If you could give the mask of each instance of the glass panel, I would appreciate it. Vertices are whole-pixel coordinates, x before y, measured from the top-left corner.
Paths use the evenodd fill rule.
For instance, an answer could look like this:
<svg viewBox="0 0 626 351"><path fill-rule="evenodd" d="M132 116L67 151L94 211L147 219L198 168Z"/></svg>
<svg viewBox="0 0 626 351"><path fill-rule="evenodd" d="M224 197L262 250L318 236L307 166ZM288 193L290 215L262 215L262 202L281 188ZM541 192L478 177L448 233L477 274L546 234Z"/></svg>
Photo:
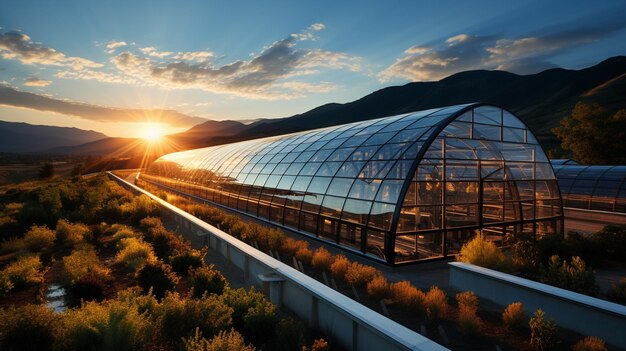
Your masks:
<svg viewBox="0 0 626 351"><path fill-rule="evenodd" d="M368 201L357 200L351 199L347 199L345 203L343 211L342 220L354 222L362 224L366 223L367 219L372 203Z"/></svg>

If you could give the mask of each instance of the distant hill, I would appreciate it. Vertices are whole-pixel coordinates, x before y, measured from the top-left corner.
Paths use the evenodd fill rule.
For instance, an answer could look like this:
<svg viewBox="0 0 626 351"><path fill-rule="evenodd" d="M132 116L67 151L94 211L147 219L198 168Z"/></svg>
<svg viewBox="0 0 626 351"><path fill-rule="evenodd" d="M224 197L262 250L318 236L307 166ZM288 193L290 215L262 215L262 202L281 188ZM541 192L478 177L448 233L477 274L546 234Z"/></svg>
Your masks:
<svg viewBox="0 0 626 351"><path fill-rule="evenodd" d="M47 152L56 147L62 146L77 145L107 138L105 134L93 131L89 131L76 128L36 125L18 122L14 122L0 121L0 152L11 153Z"/></svg>

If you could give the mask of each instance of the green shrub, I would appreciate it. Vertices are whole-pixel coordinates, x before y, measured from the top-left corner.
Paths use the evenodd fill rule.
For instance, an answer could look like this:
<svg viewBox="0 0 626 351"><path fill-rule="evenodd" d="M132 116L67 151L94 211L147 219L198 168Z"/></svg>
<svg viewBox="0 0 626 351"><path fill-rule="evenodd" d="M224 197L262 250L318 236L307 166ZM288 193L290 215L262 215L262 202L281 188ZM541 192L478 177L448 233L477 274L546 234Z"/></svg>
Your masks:
<svg viewBox="0 0 626 351"><path fill-rule="evenodd" d="M214 294L221 295L226 287L228 287L228 283L224 276L218 271L213 268L213 266L208 267L201 267L192 271L190 278L190 282L193 289L193 297L197 298L201 297L205 294Z"/></svg>
<svg viewBox="0 0 626 351"><path fill-rule="evenodd" d="M505 255L501 251L493 242L486 240L483 234L477 235L471 240L462 246L459 259L460 261L488 268L500 270L506 270L507 264Z"/></svg>
<svg viewBox="0 0 626 351"><path fill-rule="evenodd" d="M147 231L152 228L163 227L163 223L159 217L148 217L141 219L139 223L141 229L145 231Z"/></svg>
<svg viewBox="0 0 626 351"><path fill-rule="evenodd" d="M549 320L545 319L545 313L539 308L530 319L529 324L531 332L531 336L530 345L536 350L542 351L549 350L555 347L557 343L557 329L554 320Z"/></svg>
<svg viewBox="0 0 626 351"><path fill-rule="evenodd" d="M425 304L426 296L423 292L414 286L408 281L401 281L390 284L390 292L392 301L402 307L414 312L420 313L424 313L426 308Z"/></svg>
<svg viewBox="0 0 626 351"><path fill-rule="evenodd" d="M230 233L231 229L236 225L241 223L241 219L237 216L233 215L226 215L222 220L220 223L220 226L222 230L228 233ZM244 228L239 228L242 229Z"/></svg>
<svg viewBox="0 0 626 351"><path fill-rule="evenodd" d="M350 266L350 261L344 254L340 254L335 256L330 268L331 275L336 279L340 280L344 280L348 269Z"/></svg>
<svg viewBox="0 0 626 351"><path fill-rule="evenodd" d="M456 294L456 298L459 308L459 309L464 308L475 311L479 310L478 309L478 297L471 291L467 291L459 293Z"/></svg>
<svg viewBox="0 0 626 351"><path fill-rule="evenodd" d="M445 293L439 288L433 285L427 293L426 292L424 303L425 303L427 319L432 322L437 321L443 318L447 312L448 306L447 298Z"/></svg>
<svg viewBox="0 0 626 351"><path fill-rule="evenodd" d="M243 336L233 329L229 331L221 331L214 337L210 340L203 338L199 329L196 329L195 335L189 338L183 339L184 347L184 351L252 351L256 350L254 346L246 344Z"/></svg>
<svg viewBox="0 0 626 351"><path fill-rule="evenodd" d="M626 305L626 278L622 278L619 282L612 284L611 288L607 292L607 298L612 301Z"/></svg>
<svg viewBox="0 0 626 351"><path fill-rule="evenodd" d="M224 302L229 306L233 308L233 324L236 329L241 331L247 338L256 343L260 343L272 335L278 322L278 316L276 306L267 301L264 295L252 288L248 291L241 289L228 289L223 296Z"/></svg>
<svg viewBox="0 0 626 351"><path fill-rule="evenodd" d="M189 269L196 269L204 266L205 262L204 260L207 252L206 250L202 250L188 249L190 250L185 250L179 253L174 256L170 257L170 263L174 272L181 276L187 276Z"/></svg>
<svg viewBox="0 0 626 351"><path fill-rule="evenodd" d="M272 228L266 228L266 232L264 238L260 244L265 250L269 250L278 251L282 246L284 242L286 237L283 231L278 229Z"/></svg>
<svg viewBox="0 0 626 351"><path fill-rule="evenodd" d="M573 346L572 351L606 351L608 350L603 340L599 338L591 336L588 336L578 342Z"/></svg>
<svg viewBox="0 0 626 351"><path fill-rule="evenodd" d="M100 261L95 250L91 247L86 247L79 250L73 250L71 254L63 258L63 263L66 274L66 280L69 285L73 284L77 281L87 276L91 276L95 279L106 281L110 280L110 270L103 265Z"/></svg>
<svg viewBox="0 0 626 351"><path fill-rule="evenodd" d="M380 275L375 277L368 283L366 288L368 295L376 300L380 300L388 298L390 295L390 286L388 282L384 276Z"/></svg>
<svg viewBox="0 0 626 351"><path fill-rule="evenodd" d="M135 232L130 228L121 228L118 230L114 232L116 233L112 236L114 243L119 243L122 239L129 238L139 238L140 234L136 232Z"/></svg>
<svg viewBox="0 0 626 351"><path fill-rule="evenodd" d="M0 299L4 297L9 291L13 289L13 284L8 276L2 273L0 273Z"/></svg>
<svg viewBox="0 0 626 351"><path fill-rule="evenodd" d="M58 242L73 245L82 242L82 241L91 239L91 232L88 226L80 223L73 224L69 222L64 219L60 219L57 223L56 228L56 238Z"/></svg>
<svg viewBox="0 0 626 351"><path fill-rule="evenodd" d="M522 327L526 324L526 317L523 308L522 302L513 302L506 307L502 314L502 319L505 325L511 329L518 329Z"/></svg>
<svg viewBox="0 0 626 351"><path fill-rule="evenodd" d="M597 286L595 282L595 273L591 268L587 269L585 262L579 257L573 257L570 264L566 261L561 261L559 257L555 255L551 257L547 268L542 268L542 282L562 288L586 294L593 295L597 294Z"/></svg>
<svg viewBox="0 0 626 351"><path fill-rule="evenodd" d="M281 319L276 328L275 334L276 336L275 345L270 345L269 349L280 351L302 350L303 347L306 343L305 337L306 327L302 321L291 318Z"/></svg>
<svg viewBox="0 0 626 351"><path fill-rule="evenodd" d="M178 282L179 278L173 273L170 266L161 262L150 262L152 263L147 263L137 272L137 280L140 287L146 292L150 291L152 288L152 293L159 299L164 297L166 292L172 290Z"/></svg>
<svg viewBox="0 0 626 351"><path fill-rule="evenodd" d="M24 245L26 249L32 252L38 252L53 246L56 237L55 232L49 229L45 226L39 226L33 225L28 232L24 235Z"/></svg>
<svg viewBox="0 0 626 351"><path fill-rule="evenodd" d="M158 324L160 333L168 342L178 343L182 338L194 335L196 328L204 335L210 338L217 334L219 331L229 329L232 325L232 319L233 309L223 302L221 298L215 295L207 295L200 299L184 299L175 294L170 294L165 297L157 308Z"/></svg>
<svg viewBox="0 0 626 351"><path fill-rule="evenodd" d="M321 271L328 272L332 263L332 256L330 252L323 246L321 246L314 251L312 257L311 264L315 270Z"/></svg>
<svg viewBox="0 0 626 351"><path fill-rule="evenodd" d="M116 254L116 262L120 263L131 270L136 271L146 264L156 262L157 260L151 245L139 239L130 238L120 240L120 246L123 248Z"/></svg>
<svg viewBox="0 0 626 351"><path fill-rule="evenodd" d="M120 205L121 214L126 218L130 218L133 222L138 223L142 219L146 217L155 216L159 215L159 208L158 204L147 196L142 194L138 196L133 197L131 201L127 203Z"/></svg>
<svg viewBox="0 0 626 351"><path fill-rule="evenodd" d="M352 262L348 268L345 274L345 279L348 284L353 286L360 287L365 287L374 277L382 275L380 271L375 268L371 266L361 264L357 262Z"/></svg>
<svg viewBox="0 0 626 351"><path fill-rule="evenodd" d="M33 285L41 283L43 279L43 275L40 270L42 267L41 259L35 255L27 255L21 257L16 261L9 264L1 271L0 275L4 276L17 288Z"/></svg>
<svg viewBox="0 0 626 351"><path fill-rule="evenodd" d="M30 304L18 307L12 306L7 309L0 309L0 349L5 350L44 351L52 349L58 325L59 316L55 314L52 310L42 305L33 305Z"/></svg>

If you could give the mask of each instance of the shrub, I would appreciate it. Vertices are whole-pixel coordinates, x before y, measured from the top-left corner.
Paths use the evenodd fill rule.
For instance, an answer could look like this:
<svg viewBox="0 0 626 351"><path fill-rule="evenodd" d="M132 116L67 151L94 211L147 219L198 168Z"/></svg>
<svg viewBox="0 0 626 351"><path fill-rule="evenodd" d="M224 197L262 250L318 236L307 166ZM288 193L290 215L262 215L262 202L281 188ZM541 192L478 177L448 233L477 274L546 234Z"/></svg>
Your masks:
<svg viewBox="0 0 626 351"><path fill-rule="evenodd" d="M313 255L313 251L307 248L302 248L295 252L295 257L304 264L307 265L311 264L312 259Z"/></svg>
<svg viewBox="0 0 626 351"><path fill-rule="evenodd" d="M184 299L175 294L168 294L157 307L156 315L158 316L157 321L160 333L167 341L177 343L184 337L192 336L198 327L200 332L210 338L217 334L219 331L229 329L232 325L232 319L233 309L224 303L223 300L215 295L207 295L200 299Z"/></svg>
<svg viewBox="0 0 626 351"><path fill-rule="evenodd" d="M224 217L220 223L220 227L221 227L223 231L230 233L231 229L232 228L236 225L240 223L241 223L241 219L237 216L233 215L226 215ZM239 228L242 229L244 228Z"/></svg>
<svg viewBox="0 0 626 351"><path fill-rule="evenodd" d="M0 299L4 297L12 288L13 290L13 284L7 275L0 273Z"/></svg>
<svg viewBox="0 0 626 351"><path fill-rule="evenodd" d="M285 254L289 256L295 256L296 252L302 249L308 249L309 245L309 243L305 241L301 240L297 240L292 238L286 238L283 243L281 249L281 251Z"/></svg>
<svg viewBox="0 0 626 351"><path fill-rule="evenodd" d="M306 327L302 321L291 318L281 319L276 328L275 334L277 337L275 341L275 345L270 345L269 349L272 349L282 351L301 350L305 344L305 340L304 336L306 331Z"/></svg>
<svg viewBox="0 0 626 351"><path fill-rule="evenodd" d="M597 294L597 286L595 282L595 273L591 268L587 268L585 262L579 257L573 257L570 264L566 261L561 261L557 255L553 255L549 261L548 267L542 269L542 282L562 288L586 294L593 295Z"/></svg>
<svg viewBox="0 0 626 351"><path fill-rule="evenodd" d="M106 281L110 279L110 270L101 263L94 249L89 247L79 250L73 250L71 254L63 258L63 264L65 269L67 282L70 286L77 281L87 276L90 276L95 279L103 281Z"/></svg>
<svg viewBox="0 0 626 351"><path fill-rule="evenodd" d="M314 251L311 260L311 264L313 268L319 271L323 271L327 272L329 270L332 263L332 255L325 247L321 246Z"/></svg>
<svg viewBox="0 0 626 351"><path fill-rule="evenodd" d="M312 351L329 351L330 349L330 347L328 343L323 339L315 339L310 349Z"/></svg>
<svg viewBox="0 0 626 351"><path fill-rule="evenodd" d="M223 296L224 302L229 306L233 308L233 313L232 315L234 327L238 330L242 331L245 336L255 343L263 341L269 336L272 336L278 322L278 316L276 306L267 301L264 295L252 288L248 291L241 289L228 289Z"/></svg>
<svg viewBox="0 0 626 351"><path fill-rule="evenodd" d="M197 328L194 336L184 339L183 340L185 351L253 351L255 350L254 346L246 344L243 336L233 329L229 331L221 331L214 337L210 340L203 338L201 333L198 328Z"/></svg>
<svg viewBox="0 0 626 351"><path fill-rule="evenodd" d="M147 293L152 288L152 293L159 299L165 296L166 291L172 290L178 282L178 278L172 271L170 266L161 262L153 262L145 264L138 272L137 279L140 287Z"/></svg>
<svg viewBox="0 0 626 351"><path fill-rule="evenodd" d="M69 222L64 219L60 219L57 223L56 228L56 238L58 242L62 243L71 244L71 245L79 243L83 241L91 238L91 232L88 226L80 223L73 224Z"/></svg>
<svg viewBox="0 0 626 351"><path fill-rule="evenodd" d="M400 281L390 285L390 289L391 297L394 303L415 312L421 313L425 312L425 301L426 297L425 294L414 286L408 281Z"/></svg>
<svg viewBox="0 0 626 351"><path fill-rule="evenodd" d="M368 295L376 300L380 300L388 298L390 294L390 286L388 282L384 276L381 275L374 277L371 281L367 283L367 291Z"/></svg>
<svg viewBox="0 0 626 351"><path fill-rule="evenodd" d="M266 232L263 240L260 244L266 248L270 250L277 251L282 247L286 237L283 231L273 228L265 228Z"/></svg>
<svg viewBox="0 0 626 351"><path fill-rule="evenodd" d="M24 245L26 249L32 252L38 252L53 246L56 237L55 232L49 229L45 226L39 226L33 225L28 232L24 235Z"/></svg>
<svg viewBox="0 0 626 351"><path fill-rule="evenodd" d="M104 297L104 292L106 288L106 282L94 275L85 275L74 281L70 288L70 292L73 298L79 301L81 300L90 301L94 300L101 301Z"/></svg>
<svg viewBox="0 0 626 351"><path fill-rule="evenodd" d="M130 218L133 222L137 222L146 217L159 215L159 208L157 203L149 198L147 195L142 194L138 196L133 197L131 201L127 203L120 205L120 209L121 213L124 218Z"/></svg>
<svg viewBox="0 0 626 351"><path fill-rule="evenodd" d="M593 336L589 336L579 341L573 346L572 351L607 351L605 343L602 339Z"/></svg>
<svg viewBox="0 0 626 351"><path fill-rule="evenodd" d="M186 250L174 256L170 257L170 263L174 272L181 276L187 276L189 269L196 269L204 266L205 262L204 259L206 255L207 251L205 250L201 250L189 249L191 250Z"/></svg>
<svg viewBox="0 0 626 351"><path fill-rule="evenodd" d="M116 254L116 261L122 264L134 272L139 269L144 265L148 263L153 263L157 260L151 245L139 239L130 238L120 240L120 246L123 248Z"/></svg>
<svg viewBox="0 0 626 351"><path fill-rule="evenodd" d="M156 227L150 229L145 237L147 241L151 243L155 253L160 259L165 260L177 252L185 251L187 248L183 240L175 234L162 227Z"/></svg>
<svg viewBox="0 0 626 351"><path fill-rule="evenodd" d="M228 282L221 273L212 267L201 267L192 271L190 278L190 282L193 289L193 297L197 298L201 297L205 294L214 294L221 295L226 287L228 286Z"/></svg>
<svg viewBox="0 0 626 351"><path fill-rule="evenodd" d="M2 242L0 245L0 254L5 254L20 251L25 249L25 244L23 238L12 238Z"/></svg>
<svg viewBox="0 0 626 351"><path fill-rule="evenodd" d="M261 242L262 240L262 236L265 235L266 228L258 224L254 223L249 223L245 228L245 230L242 234L242 240L246 242L251 243L254 241Z"/></svg>
<svg viewBox="0 0 626 351"><path fill-rule="evenodd" d="M554 320L545 320L545 313L539 308L530 319L529 324L531 332L531 337L530 344L534 349L542 351L552 349L557 344L557 332Z"/></svg>
<svg viewBox="0 0 626 351"><path fill-rule="evenodd" d="M611 288L607 292L607 298L612 301L623 304L626 304L626 278L622 278L619 282L612 284Z"/></svg>
<svg viewBox="0 0 626 351"><path fill-rule="evenodd" d="M469 310L476 311L478 310L478 297L471 291L464 291L466 292L457 293L456 296L457 304L458 302L459 309L464 308Z"/></svg>
<svg viewBox="0 0 626 351"><path fill-rule="evenodd" d="M340 280L344 280L347 271L350 266L350 262L346 256L342 254L338 254L340 255L336 255L330 267L331 275L336 279Z"/></svg>
<svg viewBox="0 0 626 351"><path fill-rule="evenodd" d="M512 329L518 329L522 327L526 324L526 318L525 314L523 310L523 306L522 302L513 302L506 307L502 314L502 320L506 326Z"/></svg>
<svg viewBox="0 0 626 351"><path fill-rule="evenodd" d="M448 304L446 296L444 292L439 288L435 286L432 286L425 296L426 315L429 321L436 321L441 319L446 313L448 308Z"/></svg>
<svg viewBox="0 0 626 351"><path fill-rule="evenodd" d="M348 284L358 287L365 287L373 278L383 274L378 270L371 266L361 264L357 262L352 262L348 268L345 274L345 279Z"/></svg>
<svg viewBox="0 0 626 351"><path fill-rule="evenodd" d="M466 306L461 306L459 309L459 314L457 320L457 325L462 334L469 335L474 335L478 334L482 324L482 322L476 314L476 310L474 310Z"/></svg>
<svg viewBox="0 0 626 351"><path fill-rule="evenodd" d="M42 264L40 258L34 255L21 256L17 261L16 261L9 264L4 268L0 274L4 276L17 288L18 288L41 283L43 279L43 275L40 271Z"/></svg>
<svg viewBox="0 0 626 351"><path fill-rule="evenodd" d="M120 228L116 230L112 237L115 243L119 243L122 239L129 238L139 238L140 235L128 227L123 227L125 228Z"/></svg>
<svg viewBox="0 0 626 351"><path fill-rule="evenodd" d="M5 350L27 350L40 351L51 350L56 332L59 318L52 310L42 305L28 305L17 307L12 306L4 310L0 310L0 349Z"/></svg>
<svg viewBox="0 0 626 351"><path fill-rule="evenodd" d="M460 261L492 269L505 270L507 265L506 258L499 248L492 242L485 239L485 237L482 233L477 235L471 240L462 246L459 259Z"/></svg>
<svg viewBox="0 0 626 351"><path fill-rule="evenodd" d="M145 231L147 231L152 228L163 227L162 220L158 217L148 217L141 219L139 223L141 229Z"/></svg>

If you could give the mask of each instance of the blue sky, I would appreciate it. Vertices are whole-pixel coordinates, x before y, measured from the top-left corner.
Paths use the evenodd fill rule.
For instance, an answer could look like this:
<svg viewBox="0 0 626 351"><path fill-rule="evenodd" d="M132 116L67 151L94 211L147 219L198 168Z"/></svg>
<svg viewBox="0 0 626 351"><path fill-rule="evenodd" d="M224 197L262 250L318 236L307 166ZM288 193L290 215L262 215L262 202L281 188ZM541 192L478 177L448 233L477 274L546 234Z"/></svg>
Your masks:
<svg viewBox="0 0 626 351"><path fill-rule="evenodd" d="M98 130L112 136L132 136L148 122L161 122L167 132L184 129L206 118L241 120L290 116L329 102L348 102L386 86L440 79L460 71L475 69L500 69L528 75L552 67L576 69L595 64L609 57L626 54L626 1L431 1L314 1L251 1L247 2L173 1L0 1L0 77L4 98L0 97L0 119Z"/></svg>

